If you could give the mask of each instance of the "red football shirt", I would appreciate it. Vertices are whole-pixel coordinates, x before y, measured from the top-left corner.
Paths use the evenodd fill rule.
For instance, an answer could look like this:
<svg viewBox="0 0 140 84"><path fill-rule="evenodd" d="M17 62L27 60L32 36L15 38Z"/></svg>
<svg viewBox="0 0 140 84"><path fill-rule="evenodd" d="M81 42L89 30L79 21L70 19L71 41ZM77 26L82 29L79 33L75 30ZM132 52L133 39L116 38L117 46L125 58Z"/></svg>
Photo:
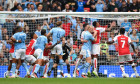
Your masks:
<svg viewBox="0 0 140 84"><path fill-rule="evenodd" d="M51 53L50 49L44 49L43 55L45 56L49 56L50 51ZM52 45L51 41L49 44L48 42L48 45Z"/></svg>
<svg viewBox="0 0 140 84"><path fill-rule="evenodd" d="M65 36L68 36L70 32L71 23L63 23L63 26L62 24L64 31L65 29Z"/></svg>
<svg viewBox="0 0 140 84"><path fill-rule="evenodd" d="M132 40L128 37L123 35L119 35L117 36L113 39L116 43L117 41L118 47L119 56L123 55L127 55L130 54L129 45L129 44L131 41Z"/></svg>
<svg viewBox="0 0 140 84"><path fill-rule="evenodd" d="M12 43L11 48L9 52L10 53L14 53L14 43L13 45Z"/></svg>
<svg viewBox="0 0 140 84"><path fill-rule="evenodd" d="M36 43L36 40L34 39L32 39L28 45L26 51L26 55L33 55L35 50L34 47Z"/></svg>
<svg viewBox="0 0 140 84"><path fill-rule="evenodd" d="M106 28L98 27L95 29L97 32L97 39L95 43L93 40L92 44L99 44L101 39L101 33L105 31Z"/></svg>

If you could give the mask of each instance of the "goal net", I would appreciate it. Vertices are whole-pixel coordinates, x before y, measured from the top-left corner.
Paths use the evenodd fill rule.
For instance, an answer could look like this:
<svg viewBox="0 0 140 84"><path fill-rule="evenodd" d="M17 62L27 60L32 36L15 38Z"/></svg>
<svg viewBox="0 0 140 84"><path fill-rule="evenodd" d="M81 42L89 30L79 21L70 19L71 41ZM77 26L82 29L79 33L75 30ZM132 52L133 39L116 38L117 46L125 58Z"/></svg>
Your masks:
<svg viewBox="0 0 140 84"><path fill-rule="evenodd" d="M81 40L81 34L84 29L83 24L87 23L92 26L93 26L93 22L95 21L99 22L101 28L102 27L107 29L111 27L113 27L112 28L110 32L105 32L101 33L100 49L100 53L98 57L98 65L97 63L99 77L122 77L122 72L119 65L118 56L118 47L116 43L109 45L103 42L106 41L111 41L115 36L119 34L119 28L124 27L126 32L125 34L131 38L136 49L140 53L140 42L139 43L140 37L140 13L110 13L106 12L100 13L84 12L80 13L76 13L50 12L0 12L0 78L4 77L8 67L9 62L10 64L9 57L9 51L11 47L11 45L7 43L7 39L8 41L12 35L12 30L17 26L21 26L27 35L26 45L28 45L30 40L31 40L30 35L30 34L34 32L37 34L42 29L46 29L47 34L52 28L56 27L56 22L58 21L62 21L63 25L63 27L62 27L65 31L66 32L65 37L65 43L66 43L68 47L70 47L71 51L68 51L68 53L72 52L73 53L68 55L70 55L70 59L68 59L70 66L70 73L73 78L73 73L75 66L76 61L79 56L82 44ZM137 66L137 70L140 75L140 68L139 63L140 65L140 59L139 61L140 54L135 56L135 54L130 46L130 48L131 54L134 60L134 62ZM134 71L133 70L130 65L126 62L124 68L125 66L125 71L128 76L131 77L135 77ZM61 77L59 64L58 65L58 66L52 73L50 77ZM21 75L19 76L24 77L26 73L25 69L21 66L19 70ZM67 65L64 61L64 68L63 73L66 78L68 73L67 69ZM136 34L137 35L133 36L133 31L136 30ZM79 66L81 66L84 61L84 58L83 61L81 61ZM91 72L93 69L94 63L93 65L92 63ZM80 70L80 75L82 71L83 70ZM50 38L50 40L52 39L54 38ZM28 65L30 66L29 62ZM94 77L93 73L92 76Z"/></svg>

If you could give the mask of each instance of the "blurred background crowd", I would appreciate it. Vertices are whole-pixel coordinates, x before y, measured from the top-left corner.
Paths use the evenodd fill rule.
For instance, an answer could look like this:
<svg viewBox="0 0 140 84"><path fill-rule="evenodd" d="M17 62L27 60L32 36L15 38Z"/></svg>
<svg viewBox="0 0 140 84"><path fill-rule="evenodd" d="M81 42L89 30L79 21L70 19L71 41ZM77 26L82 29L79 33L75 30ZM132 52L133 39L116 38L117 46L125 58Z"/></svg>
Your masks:
<svg viewBox="0 0 140 84"><path fill-rule="evenodd" d="M140 0L1 0L0 3L0 11L31 11L31 12L35 11L39 11L54 12L139 12L140 10Z"/></svg>

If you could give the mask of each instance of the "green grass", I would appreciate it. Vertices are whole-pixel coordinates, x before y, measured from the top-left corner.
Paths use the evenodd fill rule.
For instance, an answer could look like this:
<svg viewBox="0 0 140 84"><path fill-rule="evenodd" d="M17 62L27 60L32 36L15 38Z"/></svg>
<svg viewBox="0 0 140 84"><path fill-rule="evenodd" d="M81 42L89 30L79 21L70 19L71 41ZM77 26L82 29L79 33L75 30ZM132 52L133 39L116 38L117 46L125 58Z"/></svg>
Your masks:
<svg viewBox="0 0 140 84"><path fill-rule="evenodd" d="M0 84L140 84L140 78L85 78L87 79L81 78L46 78L42 79L40 78L36 79L30 78L14 78L16 79L10 78L0 78Z"/></svg>

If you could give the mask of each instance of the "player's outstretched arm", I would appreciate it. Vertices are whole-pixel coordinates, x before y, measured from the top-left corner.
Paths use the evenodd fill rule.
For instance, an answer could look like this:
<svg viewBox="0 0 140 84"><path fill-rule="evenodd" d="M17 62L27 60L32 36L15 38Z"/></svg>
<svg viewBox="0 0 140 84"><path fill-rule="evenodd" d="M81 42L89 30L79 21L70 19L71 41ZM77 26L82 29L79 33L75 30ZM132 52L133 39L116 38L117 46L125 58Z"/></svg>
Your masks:
<svg viewBox="0 0 140 84"><path fill-rule="evenodd" d="M46 44L45 48L47 49L51 49L61 42L62 41L58 41L56 44L52 45L50 45Z"/></svg>
<svg viewBox="0 0 140 84"><path fill-rule="evenodd" d="M113 44L114 43L114 39L113 41L108 41L105 43L109 44Z"/></svg>
<svg viewBox="0 0 140 84"><path fill-rule="evenodd" d="M14 43L16 43L14 42L21 43L21 40L16 40L15 38L11 37L11 39Z"/></svg>

